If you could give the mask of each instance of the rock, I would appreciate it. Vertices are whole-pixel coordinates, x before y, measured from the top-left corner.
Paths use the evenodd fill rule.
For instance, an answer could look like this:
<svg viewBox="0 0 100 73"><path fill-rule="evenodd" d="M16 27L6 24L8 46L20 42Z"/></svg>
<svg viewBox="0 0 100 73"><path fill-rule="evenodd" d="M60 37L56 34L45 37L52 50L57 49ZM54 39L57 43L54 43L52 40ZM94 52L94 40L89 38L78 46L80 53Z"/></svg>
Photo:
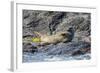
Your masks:
<svg viewBox="0 0 100 73"><path fill-rule="evenodd" d="M92 49L88 48L82 48L72 53L72 56L81 55L88 53L90 53L90 50Z"/></svg>
<svg viewBox="0 0 100 73"><path fill-rule="evenodd" d="M37 47L36 46L32 46L32 44L28 43L23 43L23 52L32 52L33 53L38 51Z"/></svg>
<svg viewBox="0 0 100 73"><path fill-rule="evenodd" d="M73 27L76 32L75 32L76 34L80 32L85 33L84 35L90 35L90 30L91 32L90 25L90 14L88 13L82 13L66 12L61 12L45 11L37 11L27 10L23 10L23 36L28 35L26 34L31 35L33 34L33 31L37 31L44 34L54 34L59 31L66 31L70 26L74 26ZM81 35L79 36L84 36L82 35Z"/></svg>
<svg viewBox="0 0 100 73"><path fill-rule="evenodd" d="M56 45L49 45L45 46L40 49L39 48L39 52L42 52L47 54L48 55L65 55L63 54L68 55L73 55L71 56L76 55L89 53L90 49L90 44L86 42L71 42L69 43L60 43Z"/></svg>

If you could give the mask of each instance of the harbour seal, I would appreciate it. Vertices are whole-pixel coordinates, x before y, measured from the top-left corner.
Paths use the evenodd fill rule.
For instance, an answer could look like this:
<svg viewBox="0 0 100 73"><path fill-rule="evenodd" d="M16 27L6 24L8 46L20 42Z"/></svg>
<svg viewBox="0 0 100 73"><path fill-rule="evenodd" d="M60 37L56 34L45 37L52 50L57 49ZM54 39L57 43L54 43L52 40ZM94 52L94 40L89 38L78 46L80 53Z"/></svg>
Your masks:
<svg viewBox="0 0 100 73"><path fill-rule="evenodd" d="M74 36L74 31L72 27L71 27L66 31L57 32L56 34L52 35L48 35L44 34L44 35L38 32L35 32L35 34L39 35L41 42L42 45L47 44L56 44L62 42L66 43L67 42L71 42Z"/></svg>

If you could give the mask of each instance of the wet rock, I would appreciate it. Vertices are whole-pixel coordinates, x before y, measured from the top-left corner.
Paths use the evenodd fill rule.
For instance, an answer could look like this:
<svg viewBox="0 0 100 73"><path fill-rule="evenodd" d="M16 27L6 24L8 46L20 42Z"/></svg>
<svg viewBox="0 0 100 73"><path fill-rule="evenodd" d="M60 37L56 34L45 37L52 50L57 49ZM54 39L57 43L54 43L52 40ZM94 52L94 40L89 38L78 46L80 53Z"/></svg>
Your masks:
<svg viewBox="0 0 100 73"><path fill-rule="evenodd" d="M76 55L89 53L90 49L90 44L86 42L70 42L68 43L60 43L56 45L48 45L44 47L43 46L40 50L39 48L39 51L47 54L48 55L65 55L63 54L68 55Z"/></svg>
<svg viewBox="0 0 100 73"><path fill-rule="evenodd" d="M23 43L23 52L32 52L33 53L38 51L37 47L36 46L32 46L32 44L30 43Z"/></svg>

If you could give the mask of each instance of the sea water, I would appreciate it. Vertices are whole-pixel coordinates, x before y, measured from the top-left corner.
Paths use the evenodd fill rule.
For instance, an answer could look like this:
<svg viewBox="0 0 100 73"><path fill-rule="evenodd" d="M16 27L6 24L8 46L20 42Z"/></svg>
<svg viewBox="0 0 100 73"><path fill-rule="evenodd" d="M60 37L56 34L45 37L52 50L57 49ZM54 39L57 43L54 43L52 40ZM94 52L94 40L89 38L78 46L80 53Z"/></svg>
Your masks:
<svg viewBox="0 0 100 73"><path fill-rule="evenodd" d="M91 59L91 54L87 53L89 54L79 55L74 56L62 55L47 55L43 53L36 53L32 54L34 53L24 52L23 55L23 63L29 62L27 63L36 62L47 62L60 61L64 61L77 60L87 60Z"/></svg>

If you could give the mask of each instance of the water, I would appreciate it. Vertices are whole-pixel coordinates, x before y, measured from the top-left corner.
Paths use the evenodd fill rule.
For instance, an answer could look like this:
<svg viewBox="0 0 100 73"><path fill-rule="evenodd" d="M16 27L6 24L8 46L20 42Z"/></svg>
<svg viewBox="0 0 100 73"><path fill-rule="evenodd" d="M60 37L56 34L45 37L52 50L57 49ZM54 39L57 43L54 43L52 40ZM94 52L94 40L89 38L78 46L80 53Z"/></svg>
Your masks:
<svg viewBox="0 0 100 73"><path fill-rule="evenodd" d="M74 56L62 55L47 55L43 53L33 53L35 54L31 53L25 52L23 54L23 63L27 63L28 61L28 63L35 62L46 62L59 61L64 61L77 60L87 60L91 59L91 55L89 53L87 54Z"/></svg>

